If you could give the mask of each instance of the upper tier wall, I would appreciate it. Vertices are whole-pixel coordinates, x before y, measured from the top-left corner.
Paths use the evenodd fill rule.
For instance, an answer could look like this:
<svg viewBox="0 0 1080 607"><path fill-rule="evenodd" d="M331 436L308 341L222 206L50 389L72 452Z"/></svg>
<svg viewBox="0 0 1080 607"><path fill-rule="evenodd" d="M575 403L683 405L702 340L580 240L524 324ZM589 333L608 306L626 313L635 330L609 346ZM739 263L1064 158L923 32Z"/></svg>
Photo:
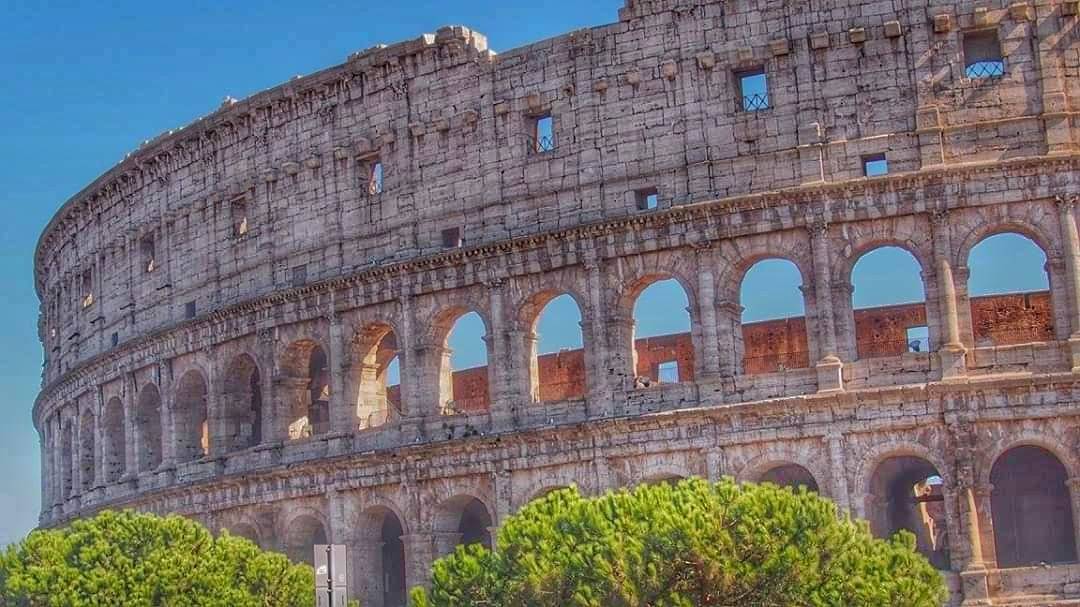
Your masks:
<svg viewBox="0 0 1080 607"><path fill-rule="evenodd" d="M1080 93L1075 20L1060 2L1008 3L942 2L630 0L615 24L579 31L494 56L484 37L460 26L352 56L346 63L236 102L180 131L149 142L66 204L43 232L36 254L36 286L43 305L39 331L46 350L45 382L131 338L285 288L428 255L444 249L444 231L459 228L465 247L642 212L634 192L656 187L660 208L862 176L865 155L886 153L892 174L945 165L1074 151L1073 116L1065 112ZM1004 77L975 81L964 76L963 35L974 30L996 31L1006 65ZM768 74L770 109L748 113L739 108L737 73L761 67ZM554 149L538 154L531 137L533 120L549 113L554 119ZM382 193L369 193L370 168L378 160L385 170Z"/></svg>

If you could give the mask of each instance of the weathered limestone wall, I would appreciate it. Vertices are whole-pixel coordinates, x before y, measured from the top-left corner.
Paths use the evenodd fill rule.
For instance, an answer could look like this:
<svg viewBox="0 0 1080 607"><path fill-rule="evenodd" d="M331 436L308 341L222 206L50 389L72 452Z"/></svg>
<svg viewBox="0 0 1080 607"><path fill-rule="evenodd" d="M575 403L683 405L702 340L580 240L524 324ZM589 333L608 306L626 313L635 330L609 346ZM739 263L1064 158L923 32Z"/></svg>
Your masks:
<svg viewBox="0 0 1080 607"><path fill-rule="evenodd" d="M1075 218L1080 179L1072 106L1080 91L1075 0L926 2L629 0L616 22L494 55L481 35L460 26L352 56L346 62L224 107L194 124L146 144L67 203L41 235L35 271L47 363L33 416L43 444L43 525L57 525L108 506L181 513L302 558L323 538L349 545L355 594L376 607L399 604L401 586L425 583L432 560L461 541L487 541L503 519L536 495L573 483L588 493L691 475L808 484L870 522L879 536L916 526L922 550L945 572L957 604L1049 604L1080 597L1076 515L1080 512L1080 410L1075 389L1080 360L1080 239ZM1028 236L1045 252L1050 291L986 301L968 297L968 255L981 240L1004 231ZM922 310L852 311L851 272L860 256L882 246L901 246L919 261L926 297ZM801 272L805 317L759 327L741 325L740 285L748 269L765 258L789 259ZM635 344L634 301L651 283L675 278L687 293L690 332ZM536 320L547 303L567 293L581 310L582 352L536 358ZM489 366L453 377L446 340L455 320L471 311L483 318ZM967 77L964 40L995 32L1004 63L1000 77ZM916 320L927 325L931 352L869 352L864 345ZM736 75L762 68L769 82L769 107L745 112ZM658 362L679 362L679 383L645 382ZM889 174L864 178L863 159L883 153ZM535 144L534 121L552 117L554 140ZM401 366L401 387L387 385L393 360ZM655 188L658 208L641 204Z"/></svg>

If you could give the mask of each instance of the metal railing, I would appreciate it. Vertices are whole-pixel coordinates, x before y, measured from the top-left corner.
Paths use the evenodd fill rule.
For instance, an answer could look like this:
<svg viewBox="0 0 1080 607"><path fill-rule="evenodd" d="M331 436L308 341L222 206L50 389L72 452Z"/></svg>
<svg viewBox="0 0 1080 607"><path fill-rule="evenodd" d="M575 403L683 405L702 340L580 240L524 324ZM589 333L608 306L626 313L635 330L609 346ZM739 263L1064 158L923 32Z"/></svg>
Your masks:
<svg viewBox="0 0 1080 607"><path fill-rule="evenodd" d="M744 371L747 375L780 372L790 369L808 368L810 364L809 351L799 351L795 352L782 352L744 358Z"/></svg>
<svg viewBox="0 0 1080 607"><path fill-rule="evenodd" d="M771 106L768 94L753 94L746 96L742 96L739 102L739 110L746 112L754 112L769 109Z"/></svg>
<svg viewBox="0 0 1080 607"><path fill-rule="evenodd" d="M966 66L965 71L966 77L970 79L990 79L999 78L1004 75L1004 62L999 60L995 61L979 61Z"/></svg>
<svg viewBox="0 0 1080 607"><path fill-rule="evenodd" d="M539 154L553 151L555 149L556 145L554 136L542 136L540 137L528 137L530 147L533 152Z"/></svg>

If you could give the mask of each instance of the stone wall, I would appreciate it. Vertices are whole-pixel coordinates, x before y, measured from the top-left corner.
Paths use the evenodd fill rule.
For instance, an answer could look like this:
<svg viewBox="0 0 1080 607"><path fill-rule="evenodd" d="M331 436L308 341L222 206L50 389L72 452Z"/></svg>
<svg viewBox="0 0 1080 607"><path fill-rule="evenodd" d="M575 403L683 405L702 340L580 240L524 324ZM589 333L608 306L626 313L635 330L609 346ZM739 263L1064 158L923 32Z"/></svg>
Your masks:
<svg viewBox="0 0 1080 607"><path fill-rule="evenodd" d="M921 3L632 0L616 22L494 55L481 35L460 26L352 55L345 63L233 103L180 130L147 142L62 207L41 237L34 267L46 364L33 418L43 444L42 525L54 526L111 506L178 512L302 558L323 538L349 546L354 594L373 606L398 604L402 585L425 584L432 559L462 541L492 541L491 530L529 499L571 483L590 494L643 482L721 476L809 485L869 522L878 536L913 527L923 552L946 574L955 604L1051 604L1080 596L1076 561L1080 427L1075 385L1080 362L1080 248L1075 212L1080 172L1072 107L1080 89L1075 1ZM968 297L968 253L983 239L1005 231L1027 236L1045 252L1049 292L984 300ZM853 311L851 269L864 254L883 246L902 246L919 262L927 302L920 307ZM768 257L790 260L802 275L803 318L743 327L739 293L746 271ZM685 335L637 340L633 304L650 283L676 279L687 294L691 330ZM537 358L535 325L546 303L567 293L581 310L583 350ZM453 375L446 340L455 321L471 311L484 319L488 366ZM928 327L930 351L879 348L916 321ZM740 95L739 77L764 70L769 102ZM976 74L969 63L996 48L1004 61ZM677 360L678 382L659 381L658 364ZM867 178L864 164L883 155L889 171ZM553 119L553 138L537 141L537 120ZM401 386L387 385L391 361L401 365Z"/></svg>

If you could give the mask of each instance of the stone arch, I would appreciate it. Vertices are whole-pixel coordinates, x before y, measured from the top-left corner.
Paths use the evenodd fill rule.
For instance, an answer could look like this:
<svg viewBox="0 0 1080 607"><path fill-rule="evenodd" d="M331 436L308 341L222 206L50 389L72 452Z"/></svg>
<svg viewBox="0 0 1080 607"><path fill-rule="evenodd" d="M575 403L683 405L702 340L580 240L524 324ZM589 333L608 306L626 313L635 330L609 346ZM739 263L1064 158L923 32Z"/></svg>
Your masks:
<svg viewBox="0 0 1080 607"><path fill-rule="evenodd" d="M380 605L384 607L404 607L407 599L406 574L406 549L403 539L408 533L405 519L395 505L381 499L377 504L369 504L359 515L360 534L371 547L366 554L362 564L352 564L361 580L362 587L360 593L365 605ZM359 567L364 567L361 575Z"/></svg>
<svg viewBox="0 0 1080 607"><path fill-rule="evenodd" d="M532 502L543 498L557 491L565 489L569 489L572 485L552 485L546 486L532 492L527 499L523 502L522 507Z"/></svg>
<svg viewBox="0 0 1080 607"><path fill-rule="evenodd" d="M733 301L738 303L724 307L727 323L731 324L734 338L730 354L731 358L737 361L741 372L747 374L761 374L809 367L811 363L811 331L808 323L810 306L805 294L808 277L804 268L799 266L793 256L758 254L740 261L737 267L739 279ZM752 272L768 263L777 261L794 267L801 282L798 286L785 283L785 288L803 307L802 315L779 318L769 317L763 321L747 318L747 310L744 299L744 289Z"/></svg>
<svg viewBox="0 0 1080 607"><path fill-rule="evenodd" d="M736 477L740 482L769 482L784 487L791 487L806 486L809 490L826 495L822 490L821 480L827 478L826 472L821 466L797 456L785 448L783 453L762 455L750 461Z"/></svg>
<svg viewBox="0 0 1080 607"><path fill-rule="evenodd" d="M937 342L937 319L929 302L935 287L929 278L932 265L928 265L927 253L914 246L909 242L896 239L876 239L861 245L845 262L843 286L851 290L842 301L833 303L845 311L843 321L849 330L839 332L842 336L846 335L847 357L861 359L895 356L910 352L927 353L931 351L931 341ZM867 257L889 249L897 249L907 254L914 263L922 292L920 300L894 301L857 309L854 300L859 292L854 273ZM935 333L931 337L931 327Z"/></svg>
<svg viewBox="0 0 1080 607"><path fill-rule="evenodd" d="M581 325L586 317L584 300L575 289L556 287L533 293L518 306L517 320L525 343L522 349L526 357L521 363L528 376L529 393L533 402L559 401L582 397L587 393L586 352L587 342L586 333ZM573 301L581 318L578 329L583 346L581 350L554 353L540 352L537 328L543 314L551 303L564 295Z"/></svg>
<svg viewBox="0 0 1080 607"><path fill-rule="evenodd" d="M79 427L79 450L78 454L79 482L82 493L93 489L95 482L95 470L97 447L96 435L97 431L97 419L93 411L89 408L84 408L81 412L78 419Z"/></svg>
<svg viewBox="0 0 1080 607"><path fill-rule="evenodd" d="M123 404L120 398L114 397L106 402L101 419L102 433L103 478L106 483L116 483L126 472L127 465L126 448L127 441L125 428L126 422L126 416Z"/></svg>
<svg viewBox="0 0 1080 607"><path fill-rule="evenodd" d="M1069 484L1070 472L1055 452L1042 446L1024 442L1009 448L996 457L990 471L992 524L998 566L1005 568L1050 563L1073 562L1077 560L1077 552L1073 506Z"/></svg>
<svg viewBox="0 0 1080 607"><path fill-rule="evenodd" d="M226 527L230 535L246 539L250 541L261 548L263 546L260 533L258 527L254 523L248 522L239 522Z"/></svg>
<svg viewBox="0 0 1080 607"><path fill-rule="evenodd" d="M490 365L493 361L490 350L491 338L491 324L489 316L483 308L452 305L435 314L429 331L434 345L432 355L436 358L434 366L438 390L438 409L441 415L465 415L485 413L490 409ZM450 339L459 321L471 314L477 315L483 324L482 346L485 351L486 365L482 368L455 370L452 361L453 351L450 347Z"/></svg>
<svg viewBox="0 0 1080 607"><path fill-rule="evenodd" d="M138 447L137 458L139 472L153 471L161 465L163 456L163 413L160 393L156 385L148 382L141 390L138 395L135 416L135 424L137 432L137 443Z"/></svg>
<svg viewBox="0 0 1080 607"><path fill-rule="evenodd" d="M197 460L209 454L208 393L206 377L202 370L193 367L181 375L175 386L175 394L173 402L173 419L175 452L177 461L181 463Z"/></svg>
<svg viewBox="0 0 1080 607"><path fill-rule="evenodd" d="M436 509L433 520L433 527L436 537L436 556L444 556L452 551L455 546L476 543L481 544L490 549L493 545L492 533L494 528L493 512L483 500L470 494L459 494L441 502Z"/></svg>
<svg viewBox="0 0 1080 607"><path fill-rule="evenodd" d="M394 361L398 360L398 371L400 375L402 349L398 342L397 332L391 322L379 320L366 323L354 332L351 344L352 357L349 374L349 395L355 395L356 415L359 429L375 428L383 425L401 412L401 384L392 385L390 375Z"/></svg>
<svg viewBox="0 0 1080 607"><path fill-rule="evenodd" d="M289 344L279 358L278 367L281 374L276 389L281 392L287 407L285 411L286 435L289 440L299 440L323 434L329 431L329 410L331 381L328 351L320 342L310 338L301 338Z"/></svg>
<svg viewBox="0 0 1080 607"><path fill-rule="evenodd" d="M257 357L245 351L233 357L228 363L224 370L213 439L216 444L215 448L225 453L241 450L256 446L262 442L262 426L265 408L262 391L262 374Z"/></svg>
<svg viewBox="0 0 1080 607"><path fill-rule="evenodd" d="M948 569L950 565L950 510L947 506L950 495L940 466L918 453L923 450L910 447L893 451L882 457L877 457L869 476L865 478L864 516L870 523L871 530L878 538L887 538L901 530L907 530L916 536L918 551L929 559L937 569Z"/></svg>
<svg viewBox="0 0 1080 607"><path fill-rule="evenodd" d="M767 470L758 478L759 482L773 484L782 487L789 487L795 489L802 487L815 493L819 492L819 485L815 477L807 468L795 463L779 464Z"/></svg>
<svg viewBox="0 0 1080 607"><path fill-rule="evenodd" d="M292 562L312 564L314 556L313 548L315 545L328 543L327 525L322 514L316 510L309 508L303 508L290 517L284 526L283 540L285 553Z"/></svg>
<svg viewBox="0 0 1080 607"><path fill-rule="evenodd" d="M634 380L634 387L646 387L660 383L681 383L694 381L700 354L700 317L697 305L696 286L692 280L682 272L643 263L635 277L621 287L617 301L615 320L618 332L615 347L629 352L628 373ZM679 286L687 301L687 330L681 334L641 336L636 307L647 289L667 281L672 281Z"/></svg>
<svg viewBox="0 0 1080 607"><path fill-rule="evenodd" d="M1011 217L998 220L982 218L974 224L969 226L959 239L959 246L955 246L956 254L954 261L956 267L963 268L967 267L971 252L979 243L991 237L1008 233L1015 233L1027 238L1036 244L1044 253L1048 260L1060 256L1060 250L1055 245L1057 240L1036 223L1025 219Z"/></svg>

